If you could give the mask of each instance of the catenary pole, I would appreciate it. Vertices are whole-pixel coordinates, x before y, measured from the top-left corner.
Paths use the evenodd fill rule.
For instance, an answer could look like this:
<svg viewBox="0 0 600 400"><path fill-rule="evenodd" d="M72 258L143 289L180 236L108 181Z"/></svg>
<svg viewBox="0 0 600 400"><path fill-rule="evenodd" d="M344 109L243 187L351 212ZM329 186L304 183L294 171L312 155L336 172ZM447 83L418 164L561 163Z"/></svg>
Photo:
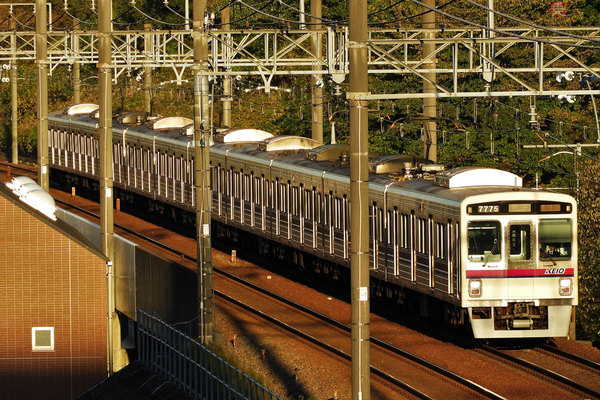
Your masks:
<svg viewBox="0 0 600 400"><path fill-rule="evenodd" d="M98 0L98 41L99 111L98 133L99 139L100 208L101 240L101 251L109 260L114 261L114 231L113 208L113 178L112 101L111 39L112 29L111 19L112 9L112 0ZM109 375L114 372L113 358L114 354L113 343L114 296L112 288L113 286L112 261L107 268L108 284L108 368Z"/></svg>
<svg viewBox="0 0 600 400"><path fill-rule="evenodd" d="M369 267L368 164L368 101L364 100L368 93L367 49L367 0L350 0L349 7L349 76L350 89L348 94L350 106L350 192L352 212L350 214L351 232L351 344L352 366L352 395L354 400L370 400L370 330Z"/></svg>
<svg viewBox="0 0 600 400"><path fill-rule="evenodd" d="M223 88L222 111L221 126L224 127L231 128L231 117L232 95L232 80L230 75L223 76ZM226 7L222 13L222 29L226 30L230 29L230 7Z"/></svg>
<svg viewBox="0 0 600 400"><path fill-rule="evenodd" d="M425 135L424 140L424 157L434 162L437 162L437 125L436 121L437 113L437 99L434 97L424 97L423 102L423 113L425 117L424 126L424 131ZM435 7L435 0L423 0L423 3L428 7L424 7L424 13L422 19L422 24L425 31L424 35L426 39L434 39L436 26L436 13L430 9ZM436 47L434 40L424 40L423 47L424 58L430 57L430 59L424 63L424 69L436 70L436 58L434 54ZM437 78L435 72L426 72L423 77L427 78L423 82L423 93L436 93L435 83L437 83Z"/></svg>
<svg viewBox="0 0 600 400"><path fill-rule="evenodd" d="M312 110L311 126L312 138L319 143L323 143L323 78L312 74L311 78L312 96ZM322 13L322 0L311 0L310 5L311 23L311 29L316 30L321 29L320 20ZM316 32L312 34L311 43L311 48L316 59L322 59L321 42L321 35ZM318 65L313 65L313 70L318 70L322 67Z"/></svg>
<svg viewBox="0 0 600 400"><path fill-rule="evenodd" d="M209 119L210 111L208 93L208 40L204 23L204 16L206 8L206 0L193 0L193 19L194 79L194 173L198 267L197 271L198 287L199 335L202 344L210 344L213 340L214 310L213 283L210 232L211 223L210 216L210 175L209 152L209 131L210 123Z"/></svg>
<svg viewBox="0 0 600 400"><path fill-rule="evenodd" d="M152 67L146 66L144 69L144 111L148 116L152 114L152 83L153 85L152 76ZM149 60L151 59L152 45L152 40L150 34L146 34L144 37L144 53ZM152 25L150 24L144 24L144 29L147 33L151 31Z"/></svg>
<svg viewBox="0 0 600 400"><path fill-rule="evenodd" d="M48 127L48 77L47 42L47 5L45 0L36 0L36 29L35 42L36 46L37 80L38 84L37 93L37 118L38 124L37 128L38 138L38 183L45 191L49 191Z"/></svg>
<svg viewBox="0 0 600 400"><path fill-rule="evenodd" d="M10 62L11 70L10 74L11 92L11 117L12 151L11 160L13 164L18 164L18 90L17 51L16 21L11 18L10 28L13 33L11 37L11 64Z"/></svg>
<svg viewBox="0 0 600 400"><path fill-rule="evenodd" d="M73 70L72 82L73 88L73 103L78 105L81 101L80 95L81 93L80 64L79 59L75 59L72 66ZM73 54L79 54L79 43L78 39L75 39L72 42L72 48ZM73 31L79 31L78 26L78 22L75 18L73 21ZM75 38L78 36L75 34Z"/></svg>

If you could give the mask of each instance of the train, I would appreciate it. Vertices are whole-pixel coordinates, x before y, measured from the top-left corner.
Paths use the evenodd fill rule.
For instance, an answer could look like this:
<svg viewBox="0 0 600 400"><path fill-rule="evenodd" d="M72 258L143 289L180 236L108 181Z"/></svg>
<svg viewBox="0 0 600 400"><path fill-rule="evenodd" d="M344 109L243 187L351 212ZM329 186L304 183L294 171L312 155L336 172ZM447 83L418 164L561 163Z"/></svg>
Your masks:
<svg viewBox="0 0 600 400"><path fill-rule="evenodd" d="M401 304L409 302L422 313L436 312L451 325L466 326L476 339L511 339L567 337L578 297L577 239L577 202L569 195L524 187L522 178L512 173L492 168L466 167L447 169L423 159L402 155L374 155L369 162L370 255L371 297ZM350 202L349 147L344 144L320 144L309 138L294 136L278 136L256 129L230 129L213 133L210 146L211 212L214 227L212 234L251 237L253 251L292 260L303 271L319 274L334 281L346 276L350 266ZM178 117L149 117L143 113L129 112L113 118L113 186L121 200L155 213L194 224L194 149L192 120ZM99 161L98 138L98 106L91 104L80 104L49 114L49 163L53 174L69 177L70 181L97 182Z"/></svg>

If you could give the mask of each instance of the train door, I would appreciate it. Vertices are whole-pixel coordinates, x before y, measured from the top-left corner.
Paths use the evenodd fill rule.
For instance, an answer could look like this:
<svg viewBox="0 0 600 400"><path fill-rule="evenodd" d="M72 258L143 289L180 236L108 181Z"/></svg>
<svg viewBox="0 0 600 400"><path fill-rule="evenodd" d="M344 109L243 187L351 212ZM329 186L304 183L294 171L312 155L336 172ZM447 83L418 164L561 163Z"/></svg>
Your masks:
<svg viewBox="0 0 600 400"><path fill-rule="evenodd" d="M507 253L507 274L509 279L507 281L507 294L509 298L531 298L534 294L534 280L532 275L534 266L534 254L532 237L534 237L534 229L531 222L512 222L508 224L506 232L507 238L507 244L506 249Z"/></svg>

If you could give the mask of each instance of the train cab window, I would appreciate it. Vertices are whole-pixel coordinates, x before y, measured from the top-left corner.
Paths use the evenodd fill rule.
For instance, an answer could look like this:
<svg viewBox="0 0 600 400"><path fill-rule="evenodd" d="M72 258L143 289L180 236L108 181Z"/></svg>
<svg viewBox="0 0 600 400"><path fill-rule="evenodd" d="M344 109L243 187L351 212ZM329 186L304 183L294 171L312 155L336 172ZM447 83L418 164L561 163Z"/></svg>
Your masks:
<svg viewBox="0 0 600 400"><path fill-rule="evenodd" d="M499 221L473 221L468 224L468 256L470 261L483 261L481 262L498 261L501 259L501 227Z"/></svg>
<svg viewBox="0 0 600 400"><path fill-rule="evenodd" d="M510 260L531 260L531 225L512 225L509 227L510 251Z"/></svg>
<svg viewBox="0 0 600 400"><path fill-rule="evenodd" d="M571 234L572 230L571 221L567 219L548 219L546 220L540 220L539 225L540 258L550 260L563 260L571 258L571 254L572 238Z"/></svg>

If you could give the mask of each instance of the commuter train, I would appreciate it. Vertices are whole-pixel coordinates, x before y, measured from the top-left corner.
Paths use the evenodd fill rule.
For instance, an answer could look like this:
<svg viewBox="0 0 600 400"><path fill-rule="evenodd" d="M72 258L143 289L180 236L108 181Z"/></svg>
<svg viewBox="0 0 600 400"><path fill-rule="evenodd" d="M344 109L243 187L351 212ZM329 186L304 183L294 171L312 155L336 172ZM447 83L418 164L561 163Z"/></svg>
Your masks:
<svg viewBox="0 0 600 400"><path fill-rule="evenodd" d="M448 170L413 157L388 155L371 158L369 165L370 251L371 296L401 303L411 301L415 309L437 311L453 324L470 326L475 338L542 338L567 336L578 294L576 202L571 196L523 187L521 177L508 172L487 168L465 167ZM246 235L255 238L252 245L260 253L278 254L301 266L300 271L315 272L334 280L347 273L350 263L350 183L347 145L319 145L309 138L277 136L259 130L245 129L215 133L210 152L213 235ZM128 113L113 119L114 186L118 196L150 211L193 220L194 190L194 157L191 120L183 118L146 118L140 113ZM49 115L49 157L53 175L91 182L98 179L98 133L97 106L83 104Z"/></svg>

